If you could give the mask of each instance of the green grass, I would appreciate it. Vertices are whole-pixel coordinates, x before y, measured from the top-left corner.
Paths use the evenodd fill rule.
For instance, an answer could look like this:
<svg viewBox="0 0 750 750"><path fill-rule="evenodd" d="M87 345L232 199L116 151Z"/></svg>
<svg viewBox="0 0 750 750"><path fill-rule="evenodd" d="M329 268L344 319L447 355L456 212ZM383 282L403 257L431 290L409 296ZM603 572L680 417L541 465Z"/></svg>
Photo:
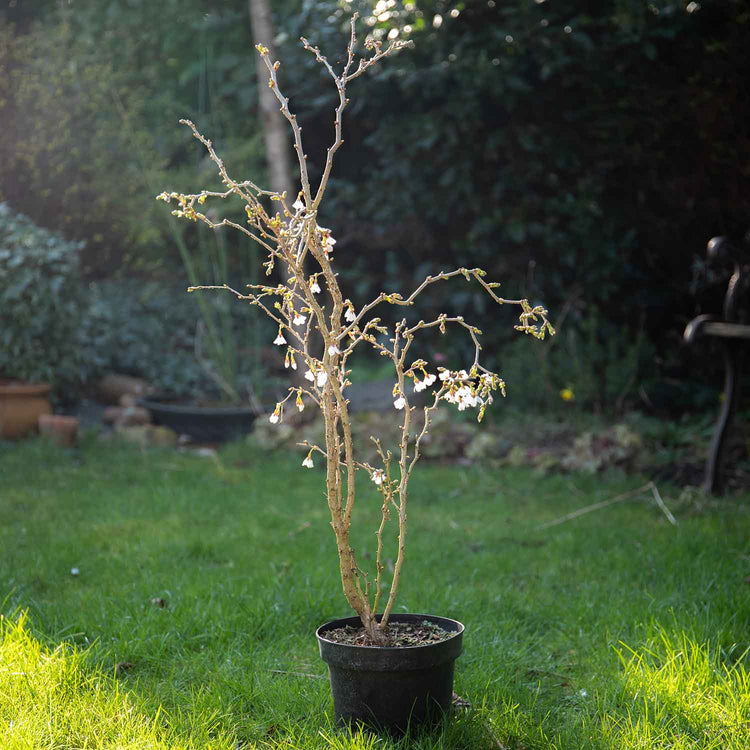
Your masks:
<svg viewBox="0 0 750 750"><path fill-rule="evenodd" d="M304 748L391 748L398 743L366 734L347 734L333 726L330 692L313 633L323 621L348 614L340 586L320 471L300 469L301 456L254 454L240 444L227 447L218 459L99 443L89 436L75 453L38 441L0 447L0 746L3 750L105 748ZM743 496L700 507L677 501L676 491L660 490L680 522L674 528L650 500L621 503L541 531L537 525L644 484L642 477L538 476L527 470L421 466L412 483L408 556L398 609L452 616L466 624L464 653L457 663L456 691L472 705L436 731L408 738L402 748L593 748L747 748L750 744L750 621L750 498ZM363 530L353 546L372 557L379 496L365 482L357 508Z"/></svg>

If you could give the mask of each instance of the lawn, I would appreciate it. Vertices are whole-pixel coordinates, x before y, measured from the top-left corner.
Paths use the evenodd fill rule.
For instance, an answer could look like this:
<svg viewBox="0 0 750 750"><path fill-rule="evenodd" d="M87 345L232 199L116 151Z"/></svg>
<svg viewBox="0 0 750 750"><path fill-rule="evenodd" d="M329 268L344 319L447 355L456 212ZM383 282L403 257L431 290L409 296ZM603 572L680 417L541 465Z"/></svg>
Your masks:
<svg viewBox="0 0 750 750"><path fill-rule="evenodd" d="M333 725L330 692L313 633L323 621L348 614L341 590L320 469L302 470L299 455L261 454L236 443L214 457L99 442L89 435L75 452L37 441L0 445L0 746L3 750L105 748L211 748L390 748L399 743L367 734L342 732ZM711 502L659 487L677 525L644 493L555 526L538 527L582 507L612 498L645 484L644 477L534 474L533 470L424 465L415 473L410 500L410 537L399 609L452 616L466 624L464 653L457 663L455 690L470 704L437 730L407 738L400 747L484 749L523 748L748 748L750 737L750 496ZM372 557L379 501L373 487L363 486L358 510L363 529L353 546Z"/></svg>

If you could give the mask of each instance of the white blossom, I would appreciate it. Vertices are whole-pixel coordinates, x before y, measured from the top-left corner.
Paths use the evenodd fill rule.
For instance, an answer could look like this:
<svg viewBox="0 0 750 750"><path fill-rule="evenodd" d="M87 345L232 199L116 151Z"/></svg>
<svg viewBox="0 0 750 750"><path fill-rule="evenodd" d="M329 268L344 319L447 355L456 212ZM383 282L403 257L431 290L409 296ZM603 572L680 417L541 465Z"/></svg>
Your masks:
<svg viewBox="0 0 750 750"><path fill-rule="evenodd" d="M274 424L278 423L281 418L282 406L282 402L278 402L275 407L274 411L269 418L269 421Z"/></svg>
<svg viewBox="0 0 750 750"><path fill-rule="evenodd" d="M312 382L316 381L315 380L315 377L313 371L309 368L304 375L304 378Z"/></svg>
<svg viewBox="0 0 750 750"><path fill-rule="evenodd" d="M406 402L403 396L399 396L394 402L394 407L398 410L400 410L404 408Z"/></svg>
<svg viewBox="0 0 750 750"><path fill-rule="evenodd" d="M481 400L474 390L469 385L463 385L458 388L453 389L447 392L443 397L447 402L455 404L460 412L469 407L477 407L481 402Z"/></svg>
<svg viewBox="0 0 750 750"><path fill-rule="evenodd" d="M306 322L307 318L306 316L301 314L302 313L295 313L294 319L293 320L293 324L296 326L302 325Z"/></svg>
<svg viewBox="0 0 750 750"><path fill-rule="evenodd" d="M276 338L273 342L273 344L278 345L283 345L287 344L287 342L283 335L281 328L280 328L278 332L278 334Z"/></svg>
<svg viewBox="0 0 750 750"><path fill-rule="evenodd" d="M308 456L303 460L302 465L303 466L307 468L312 468L314 467L314 463L310 454L308 454Z"/></svg>
<svg viewBox="0 0 750 750"><path fill-rule="evenodd" d="M316 380L317 386L320 388L324 386L327 381L328 376L324 369L317 372Z"/></svg>
<svg viewBox="0 0 750 750"><path fill-rule="evenodd" d="M420 392L426 388L427 386L426 380L421 381L415 378L414 383L414 391L416 392Z"/></svg>
<svg viewBox="0 0 750 750"><path fill-rule="evenodd" d="M306 207L299 196L293 205L293 207L296 211L300 211Z"/></svg>
<svg viewBox="0 0 750 750"><path fill-rule="evenodd" d="M356 316L354 311L352 307L347 307L347 308L344 314L345 320L349 322L353 322L356 320Z"/></svg>
<svg viewBox="0 0 750 750"><path fill-rule="evenodd" d="M372 472L371 476L371 480L378 486L382 485L385 478L385 472L381 469L377 469Z"/></svg>
<svg viewBox="0 0 750 750"><path fill-rule="evenodd" d="M317 226L317 230L321 233L322 237L322 244L324 252L330 252L334 244L336 244L336 240L331 236L331 230L325 227Z"/></svg>
<svg viewBox="0 0 750 750"><path fill-rule="evenodd" d="M436 376L434 374L428 373L425 375L424 382L426 386L428 386L432 385L436 380Z"/></svg>
<svg viewBox="0 0 750 750"><path fill-rule="evenodd" d="M334 356L341 353L340 349L334 344L333 344L328 347L328 354L332 356Z"/></svg>
<svg viewBox="0 0 750 750"><path fill-rule="evenodd" d="M310 290L312 293L316 293L316 294L321 292L321 289L316 279L313 279L310 284Z"/></svg>

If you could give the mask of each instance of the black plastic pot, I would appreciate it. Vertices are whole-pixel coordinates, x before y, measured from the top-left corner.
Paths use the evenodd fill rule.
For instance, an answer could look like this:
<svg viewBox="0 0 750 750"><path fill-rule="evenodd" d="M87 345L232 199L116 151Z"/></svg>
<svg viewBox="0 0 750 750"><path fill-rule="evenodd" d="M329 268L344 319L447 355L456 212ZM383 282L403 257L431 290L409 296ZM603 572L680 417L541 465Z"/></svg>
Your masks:
<svg viewBox="0 0 750 750"><path fill-rule="evenodd" d="M180 434L186 434L195 441L208 443L223 442L247 434L251 431L255 416L253 410L248 407L227 407L211 408L171 403L153 398L139 400L139 405L149 410L154 424L168 427Z"/></svg>
<svg viewBox="0 0 750 750"><path fill-rule="evenodd" d="M341 723L361 722L397 734L403 733L407 728L437 720L452 706L454 662L461 653L464 627L460 622L438 616L418 614L398 614L390 616L390 622L421 623L426 620L454 633L449 639L436 643L412 647L393 647L359 646L333 642L326 639L326 632L349 625L356 627L361 624L358 617L343 618L325 624L316 631L321 657L328 665L336 720Z"/></svg>

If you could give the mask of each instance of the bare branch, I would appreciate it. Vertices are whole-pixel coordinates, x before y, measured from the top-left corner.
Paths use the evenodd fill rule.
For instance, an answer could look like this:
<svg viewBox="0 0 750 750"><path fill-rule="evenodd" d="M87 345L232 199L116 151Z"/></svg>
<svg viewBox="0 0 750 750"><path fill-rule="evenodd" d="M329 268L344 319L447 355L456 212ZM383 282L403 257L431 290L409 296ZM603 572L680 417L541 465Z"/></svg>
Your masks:
<svg viewBox="0 0 750 750"><path fill-rule="evenodd" d="M283 95L279 89L276 73L277 63L271 63L267 52L259 45L258 50L269 72L269 85L281 105L280 110L291 126L294 137L294 146L299 165L303 193L307 204L311 205L311 193L307 168L307 158L304 152L301 134L302 130L297 121L296 115L292 114L288 105L289 99Z"/></svg>

